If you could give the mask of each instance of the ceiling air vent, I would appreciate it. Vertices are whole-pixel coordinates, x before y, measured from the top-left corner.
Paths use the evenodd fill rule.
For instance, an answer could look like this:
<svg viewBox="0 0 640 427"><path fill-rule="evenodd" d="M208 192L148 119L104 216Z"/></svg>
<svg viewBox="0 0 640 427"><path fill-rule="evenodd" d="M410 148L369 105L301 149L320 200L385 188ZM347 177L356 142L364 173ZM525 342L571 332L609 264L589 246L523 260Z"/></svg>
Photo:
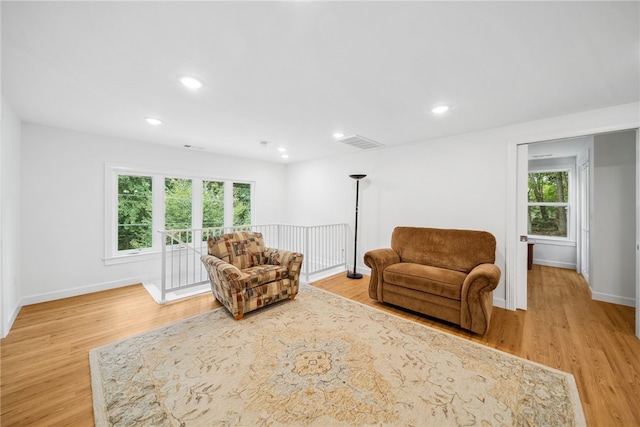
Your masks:
<svg viewBox="0 0 640 427"><path fill-rule="evenodd" d="M361 136L359 135L353 135L351 136L347 136L340 139L337 141L357 148L364 149L369 149L376 148L384 146L383 144Z"/></svg>

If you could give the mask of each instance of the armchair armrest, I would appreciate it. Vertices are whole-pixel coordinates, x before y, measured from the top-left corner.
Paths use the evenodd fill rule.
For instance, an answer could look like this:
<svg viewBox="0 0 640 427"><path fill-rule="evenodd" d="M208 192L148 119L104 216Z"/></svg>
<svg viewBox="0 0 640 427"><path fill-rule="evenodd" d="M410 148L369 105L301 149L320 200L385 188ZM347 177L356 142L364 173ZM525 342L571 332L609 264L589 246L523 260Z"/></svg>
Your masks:
<svg viewBox="0 0 640 427"><path fill-rule="evenodd" d="M299 278L303 261L303 254L297 252L271 248L265 248L264 252L266 260L266 264L286 266L288 274L294 288L295 293L297 293L299 282Z"/></svg>
<svg viewBox="0 0 640 427"><path fill-rule="evenodd" d="M381 301L383 296L382 294L383 272L386 267L401 262L400 257L396 251L390 248L383 248L369 251L364 254L364 263L372 269L371 273L369 287L369 294L370 298Z"/></svg>
<svg viewBox="0 0 640 427"><path fill-rule="evenodd" d="M234 299L230 297L241 292L246 288L246 284L249 279L249 276L233 265L221 259L211 255L202 255L201 259L210 276L215 286L212 286L212 290L217 298L219 296L225 299ZM216 296L216 293L221 294Z"/></svg>
<svg viewBox="0 0 640 427"><path fill-rule="evenodd" d="M462 285L461 302L461 326L474 332L484 334L488 329L493 303L493 296L492 292L497 286L501 276L501 270L494 264L485 263L477 266L469 273Z"/></svg>

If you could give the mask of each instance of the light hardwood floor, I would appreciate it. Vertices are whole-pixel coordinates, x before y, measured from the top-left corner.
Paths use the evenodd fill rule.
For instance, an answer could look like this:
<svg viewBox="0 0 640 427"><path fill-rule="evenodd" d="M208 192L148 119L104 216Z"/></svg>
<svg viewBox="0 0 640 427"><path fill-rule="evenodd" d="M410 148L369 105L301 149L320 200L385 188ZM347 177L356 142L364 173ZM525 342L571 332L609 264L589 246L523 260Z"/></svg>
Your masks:
<svg viewBox="0 0 640 427"><path fill-rule="evenodd" d="M365 304L545 365L573 373L576 379L588 426L640 426L640 341L634 335L634 308L592 301L585 282L573 271L534 265L529 274L529 310L513 312L497 308L493 311L490 330L485 336L476 336L451 325L371 301L367 293L368 278L349 280L343 274L317 282L315 286ZM61 426L92 426L93 418L88 351L92 348L215 308L220 306L209 293L161 306L156 304L140 284L99 293L23 307L8 336L1 341L1 365L0 426L50 425Z"/></svg>

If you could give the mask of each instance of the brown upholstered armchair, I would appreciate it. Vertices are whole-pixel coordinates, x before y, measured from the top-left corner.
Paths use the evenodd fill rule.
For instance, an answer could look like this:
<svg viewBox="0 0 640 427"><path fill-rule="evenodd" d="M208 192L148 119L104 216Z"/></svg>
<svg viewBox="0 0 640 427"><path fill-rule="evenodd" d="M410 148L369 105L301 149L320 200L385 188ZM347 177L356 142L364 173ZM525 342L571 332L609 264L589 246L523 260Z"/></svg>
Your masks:
<svg viewBox="0 0 640 427"><path fill-rule="evenodd" d="M488 329L492 310L493 294L501 275L499 268L494 264L496 243L494 235L483 231L406 227L398 227L392 233L391 248L377 249L365 253L364 262L372 269L369 287L369 295L373 299L398 306L457 324L463 328L483 335Z"/></svg>
<svg viewBox="0 0 640 427"><path fill-rule="evenodd" d="M252 232L236 232L208 238L208 255L204 255L200 258L208 272L214 297L226 307L236 320L240 320L246 313L287 298L293 300L298 293L299 279L303 258L301 253L294 252L265 247L262 233Z"/></svg>

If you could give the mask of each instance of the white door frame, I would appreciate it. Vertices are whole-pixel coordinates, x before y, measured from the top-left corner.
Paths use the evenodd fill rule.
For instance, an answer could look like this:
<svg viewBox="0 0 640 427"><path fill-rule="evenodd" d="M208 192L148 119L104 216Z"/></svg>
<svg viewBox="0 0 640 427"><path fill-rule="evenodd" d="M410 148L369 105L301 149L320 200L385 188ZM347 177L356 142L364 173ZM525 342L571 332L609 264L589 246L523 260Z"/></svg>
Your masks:
<svg viewBox="0 0 640 427"><path fill-rule="evenodd" d="M624 121L624 117L620 123L596 127L580 126L570 130L560 130L546 133L542 135L526 135L507 139L507 158L508 162L507 169L507 200L505 262L506 269L505 280L505 292L506 308L512 310L518 309L518 301L526 298L526 258L523 263L523 253L525 257L527 252L522 249L524 245L520 245L518 230L522 225L518 222L517 193L518 173L525 175L528 171L518 167L518 146L525 144L586 136L610 132L635 129L640 128L640 118ZM640 338L640 269L636 275L636 335ZM640 251L636 251L636 269L640 268ZM640 224L640 201L637 197L637 217ZM640 232L637 243L640 244ZM637 180L640 184L640 176ZM526 217L520 220L525 221Z"/></svg>
<svg viewBox="0 0 640 427"><path fill-rule="evenodd" d="M577 264L576 269L585 279L589 284L590 264L590 231L591 225L590 221L591 215L591 209L590 205L592 198L590 193L592 188L591 179L591 168L590 163L592 154L589 148L589 155L581 164L577 165L578 173L578 213L577 217L578 221L577 240Z"/></svg>
<svg viewBox="0 0 640 427"><path fill-rule="evenodd" d="M636 322L635 329L637 338L640 338L640 129L636 128L636 258L636 272L635 279L636 283L635 304L635 318Z"/></svg>

